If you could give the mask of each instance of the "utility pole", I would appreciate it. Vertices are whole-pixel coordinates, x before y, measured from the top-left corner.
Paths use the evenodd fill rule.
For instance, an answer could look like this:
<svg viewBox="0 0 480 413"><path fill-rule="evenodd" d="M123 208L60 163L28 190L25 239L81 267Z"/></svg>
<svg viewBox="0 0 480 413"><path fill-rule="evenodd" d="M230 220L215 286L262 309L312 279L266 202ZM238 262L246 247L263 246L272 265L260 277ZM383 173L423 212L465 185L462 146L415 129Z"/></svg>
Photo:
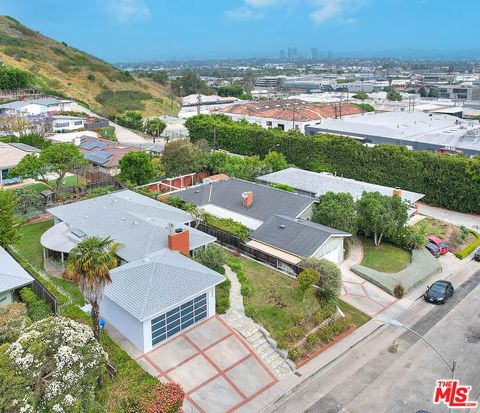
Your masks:
<svg viewBox="0 0 480 413"><path fill-rule="evenodd" d="M201 109L200 110L201 104L201 96L199 93L197 96L197 115L200 115Z"/></svg>

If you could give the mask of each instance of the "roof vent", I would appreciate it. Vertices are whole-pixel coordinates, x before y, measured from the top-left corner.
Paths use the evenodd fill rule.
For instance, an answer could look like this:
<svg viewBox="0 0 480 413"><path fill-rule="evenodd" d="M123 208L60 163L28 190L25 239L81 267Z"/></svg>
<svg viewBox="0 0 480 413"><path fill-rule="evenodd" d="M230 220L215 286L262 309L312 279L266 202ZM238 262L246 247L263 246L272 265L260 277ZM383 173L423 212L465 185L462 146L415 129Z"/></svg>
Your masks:
<svg viewBox="0 0 480 413"><path fill-rule="evenodd" d="M193 192L198 193L199 193L201 192L197 189Z"/></svg>
<svg viewBox="0 0 480 413"><path fill-rule="evenodd" d="M184 230L181 228L176 228L175 230L175 234L176 232L177 234L182 232Z"/></svg>
<svg viewBox="0 0 480 413"><path fill-rule="evenodd" d="M284 229L286 228L286 225L282 224L281 225L280 223L279 228Z"/></svg>

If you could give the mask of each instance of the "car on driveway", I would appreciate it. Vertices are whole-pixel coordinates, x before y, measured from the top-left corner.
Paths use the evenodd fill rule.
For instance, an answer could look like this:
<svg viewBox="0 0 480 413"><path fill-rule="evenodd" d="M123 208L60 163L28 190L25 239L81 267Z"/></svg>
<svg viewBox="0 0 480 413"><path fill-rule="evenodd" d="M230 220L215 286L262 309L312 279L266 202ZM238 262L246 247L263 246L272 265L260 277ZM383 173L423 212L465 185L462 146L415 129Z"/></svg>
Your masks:
<svg viewBox="0 0 480 413"><path fill-rule="evenodd" d="M477 261L480 261L480 248L476 250L474 255L474 259Z"/></svg>
<svg viewBox="0 0 480 413"><path fill-rule="evenodd" d="M436 245L440 250L440 254L442 255L446 254L449 250L448 244L444 241L437 237L433 236L428 236L428 241Z"/></svg>
<svg viewBox="0 0 480 413"><path fill-rule="evenodd" d="M452 284L448 281L444 280L438 280L440 281L435 281L432 285L428 287L426 292L424 293L424 297L427 302L439 304L445 304L448 298L454 295L454 288Z"/></svg>
<svg viewBox="0 0 480 413"><path fill-rule="evenodd" d="M437 258L441 255L440 252L440 248L435 244L430 242L425 246L428 251L436 258Z"/></svg>

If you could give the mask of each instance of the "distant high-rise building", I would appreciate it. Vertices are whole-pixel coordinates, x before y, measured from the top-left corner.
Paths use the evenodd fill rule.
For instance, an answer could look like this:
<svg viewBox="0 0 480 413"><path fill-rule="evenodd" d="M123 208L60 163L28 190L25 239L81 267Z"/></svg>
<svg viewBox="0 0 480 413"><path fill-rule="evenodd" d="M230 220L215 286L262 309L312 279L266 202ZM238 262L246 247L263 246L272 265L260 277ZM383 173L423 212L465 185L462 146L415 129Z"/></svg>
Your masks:
<svg viewBox="0 0 480 413"><path fill-rule="evenodd" d="M316 48L312 48L311 51L311 59L314 60L318 60L319 56L318 49Z"/></svg>
<svg viewBox="0 0 480 413"><path fill-rule="evenodd" d="M298 53L297 48L289 48L288 50L289 52L289 56L287 56L291 59L296 59L298 57Z"/></svg>
<svg viewBox="0 0 480 413"><path fill-rule="evenodd" d="M285 50L281 49L283 50L280 50L280 59L285 59Z"/></svg>
<svg viewBox="0 0 480 413"><path fill-rule="evenodd" d="M331 50L330 49L327 53L327 58L330 59L332 58L333 54Z"/></svg>

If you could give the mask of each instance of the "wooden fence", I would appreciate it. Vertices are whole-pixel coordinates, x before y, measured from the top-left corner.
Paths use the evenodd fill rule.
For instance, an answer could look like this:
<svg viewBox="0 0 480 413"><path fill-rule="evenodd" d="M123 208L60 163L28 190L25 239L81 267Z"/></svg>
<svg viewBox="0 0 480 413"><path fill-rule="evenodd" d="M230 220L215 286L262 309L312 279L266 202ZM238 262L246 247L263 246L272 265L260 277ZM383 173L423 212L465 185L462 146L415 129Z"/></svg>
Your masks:
<svg viewBox="0 0 480 413"><path fill-rule="evenodd" d="M217 242L229 249L251 258L255 260L295 276L299 274L303 269L301 266L285 261L275 256L248 245L239 237L213 227L212 227L202 222L198 224L197 229L201 231L217 238Z"/></svg>

